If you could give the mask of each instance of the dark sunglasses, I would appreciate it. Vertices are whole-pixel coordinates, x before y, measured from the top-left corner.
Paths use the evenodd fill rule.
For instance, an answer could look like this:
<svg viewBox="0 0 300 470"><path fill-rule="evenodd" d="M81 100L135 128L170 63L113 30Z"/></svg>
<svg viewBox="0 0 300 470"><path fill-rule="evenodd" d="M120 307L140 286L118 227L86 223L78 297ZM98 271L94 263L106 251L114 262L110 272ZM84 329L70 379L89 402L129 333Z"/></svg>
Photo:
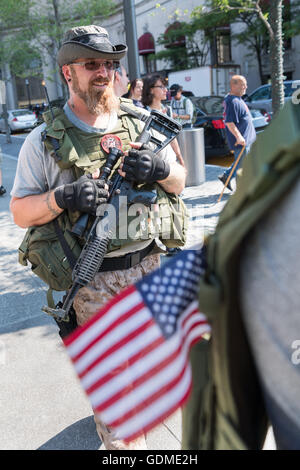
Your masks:
<svg viewBox="0 0 300 470"><path fill-rule="evenodd" d="M118 69L120 65L119 62L102 61L100 62L95 60L91 60L91 61L82 62L78 62L67 64L70 65L78 65L82 66L88 71L95 71L99 70L103 65L107 71L110 71Z"/></svg>

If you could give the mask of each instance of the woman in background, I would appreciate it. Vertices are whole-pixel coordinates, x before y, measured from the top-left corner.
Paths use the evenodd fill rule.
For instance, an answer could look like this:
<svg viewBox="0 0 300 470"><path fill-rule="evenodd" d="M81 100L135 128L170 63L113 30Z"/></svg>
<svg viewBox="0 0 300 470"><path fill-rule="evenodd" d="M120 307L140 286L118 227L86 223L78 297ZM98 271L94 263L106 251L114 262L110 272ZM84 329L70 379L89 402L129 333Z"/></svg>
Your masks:
<svg viewBox="0 0 300 470"><path fill-rule="evenodd" d="M143 81L142 102L143 104L148 110L155 109L166 114L172 118L172 111L171 107L162 103L162 101L165 101L167 97L167 90L166 83L164 78L158 74L155 74L150 77L146 77ZM176 155L178 162L183 166L185 166L177 140L178 139L174 139L171 143L172 148Z"/></svg>
<svg viewBox="0 0 300 470"><path fill-rule="evenodd" d="M141 101L142 97L143 84L143 80L139 78L133 80L130 84L129 93L128 97L132 100L135 105L135 106L144 107Z"/></svg>
<svg viewBox="0 0 300 470"><path fill-rule="evenodd" d="M171 117L172 117L172 111L171 107L162 103L162 101L165 101L167 97L167 89L165 79L158 74L154 74L153 76L145 78L144 81L142 97L142 102L146 109L150 110L154 109L164 113ZM178 162L184 167L185 167L177 139L174 139L170 144L172 148L176 155ZM176 254L182 250L179 248L167 248L167 256L172 256Z"/></svg>

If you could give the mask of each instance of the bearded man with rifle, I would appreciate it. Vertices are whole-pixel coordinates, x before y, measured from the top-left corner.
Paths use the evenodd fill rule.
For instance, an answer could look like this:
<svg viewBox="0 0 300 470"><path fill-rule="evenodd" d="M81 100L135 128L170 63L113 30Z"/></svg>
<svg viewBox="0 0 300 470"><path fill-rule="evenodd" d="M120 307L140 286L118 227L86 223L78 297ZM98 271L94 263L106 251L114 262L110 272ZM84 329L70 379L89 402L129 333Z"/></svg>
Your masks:
<svg viewBox="0 0 300 470"><path fill-rule="evenodd" d="M82 233L78 237L72 230L83 214L88 214L87 233L102 205L107 203L114 180L120 176L135 187L136 191L157 191L156 203L159 208L161 201L167 202L181 193L185 184L185 169L176 162L176 157L169 145L158 154L145 147L140 151L141 143L135 143L143 127L136 113L140 110L134 107L131 101L118 98L114 92L114 76L120 60L127 52L127 45L112 45L104 28L93 25L72 28L66 33L57 57L61 75L69 90L69 99L63 109L54 109L44 115L45 123L33 130L26 139L20 153L14 185L12 190L11 210L16 224L28 230L19 251L20 262L25 265L30 261L33 271L55 290L68 290L73 285L70 275L86 242ZM119 291L159 266L160 249L150 233L148 237L133 237L127 240L111 239L92 280L78 290L73 303L76 323L81 325ZM113 433L99 418L95 418L98 433L107 449L146 449L145 439L140 438L129 445L116 439ZM112 169L111 182L101 176L111 147L117 147L123 153ZM45 246L51 246L56 243L52 253L48 252ZM173 244L183 244L182 240L174 240Z"/></svg>

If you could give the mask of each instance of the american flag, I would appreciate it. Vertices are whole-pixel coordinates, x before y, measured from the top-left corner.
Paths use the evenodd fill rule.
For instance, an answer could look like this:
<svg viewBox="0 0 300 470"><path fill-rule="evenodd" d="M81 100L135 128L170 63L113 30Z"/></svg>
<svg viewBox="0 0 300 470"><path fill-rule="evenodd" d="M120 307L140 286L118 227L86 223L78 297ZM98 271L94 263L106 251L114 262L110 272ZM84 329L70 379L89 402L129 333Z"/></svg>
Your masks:
<svg viewBox="0 0 300 470"><path fill-rule="evenodd" d="M199 312L197 299L199 279L205 268L205 258L203 250L184 250L160 268L124 290L115 297L86 323L63 340L77 372L82 386L89 398L94 411L106 425L114 429L118 438L128 442L153 428L182 406L188 397L191 387L191 373L188 355L191 346L211 330L204 315Z"/></svg>

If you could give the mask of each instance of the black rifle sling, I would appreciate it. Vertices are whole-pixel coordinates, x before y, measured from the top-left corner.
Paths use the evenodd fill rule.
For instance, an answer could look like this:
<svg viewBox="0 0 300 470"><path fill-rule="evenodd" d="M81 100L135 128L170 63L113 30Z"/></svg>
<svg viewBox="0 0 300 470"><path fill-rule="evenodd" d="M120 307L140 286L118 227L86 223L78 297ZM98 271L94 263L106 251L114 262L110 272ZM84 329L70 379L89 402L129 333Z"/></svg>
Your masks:
<svg viewBox="0 0 300 470"><path fill-rule="evenodd" d="M72 251L65 238L62 230L56 218L53 220L55 231L62 247L70 266L73 269L77 261Z"/></svg>

